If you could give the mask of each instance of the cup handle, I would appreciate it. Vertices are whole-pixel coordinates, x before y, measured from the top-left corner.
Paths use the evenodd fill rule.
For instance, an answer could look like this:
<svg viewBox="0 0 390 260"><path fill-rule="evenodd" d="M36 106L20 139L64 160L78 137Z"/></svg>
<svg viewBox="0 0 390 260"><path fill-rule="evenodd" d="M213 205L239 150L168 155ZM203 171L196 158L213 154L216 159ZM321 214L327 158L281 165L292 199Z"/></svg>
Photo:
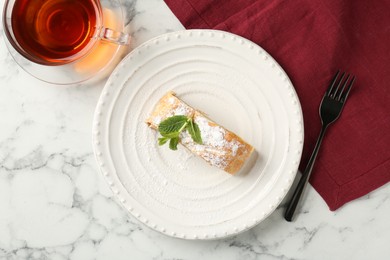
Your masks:
<svg viewBox="0 0 390 260"><path fill-rule="evenodd" d="M108 28L102 28L102 29L100 33L100 39L113 43L120 45L129 45L131 40L131 36L128 34L121 32L116 31Z"/></svg>

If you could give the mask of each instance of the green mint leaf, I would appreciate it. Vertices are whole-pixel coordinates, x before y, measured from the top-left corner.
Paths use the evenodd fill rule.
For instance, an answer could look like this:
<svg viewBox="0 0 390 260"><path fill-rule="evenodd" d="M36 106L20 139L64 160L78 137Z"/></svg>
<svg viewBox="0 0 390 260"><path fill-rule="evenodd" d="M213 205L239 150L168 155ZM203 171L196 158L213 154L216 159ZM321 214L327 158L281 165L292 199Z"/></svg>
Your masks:
<svg viewBox="0 0 390 260"><path fill-rule="evenodd" d="M177 138L171 138L169 144L169 148L172 150L177 150L177 146L179 141L179 137L175 137Z"/></svg>
<svg viewBox="0 0 390 260"><path fill-rule="evenodd" d="M201 136L201 133L198 124L197 124L192 120L190 120L186 128L194 142L195 142L199 144L203 144Z"/></svg>
<svg viewBox="0 0 390 260"><path fill-rule="evenodd" d="M161 146L165 144L166 142L167 144L167 141L171 138L165 137L160 138L158 140L158 144Z"/></svg>
<svg viewBox="0 0 390 260"><path fill-rule="evenodd" d="M180 132L183 128L188 122L188 117L183 115L177 115L168 118L164 120L159 124L158 131L163 135L165 135L176 132Z"/></svg>
<svg viewBox="0 0 390 260"><path fill-rule="evenodd" d="M170 133L161 133L162 136L168 138L168 139L173 138L179 137L180 132L174 132Z"/></svg>
<svg viewBox="0 0 390 260"><path fill-rule="evenodd" d="M162 137L158 139L158 143L160 146L163 145L169 141L169 148L172 150L177 150L177 146L180 140L179 134L186 128L194 142L200 144L204 143L202 142L201 133L199 127L193 120L194 119L183 115L177 115L167 118L160 123L158 127L158 130L162 136Z"/></svg>

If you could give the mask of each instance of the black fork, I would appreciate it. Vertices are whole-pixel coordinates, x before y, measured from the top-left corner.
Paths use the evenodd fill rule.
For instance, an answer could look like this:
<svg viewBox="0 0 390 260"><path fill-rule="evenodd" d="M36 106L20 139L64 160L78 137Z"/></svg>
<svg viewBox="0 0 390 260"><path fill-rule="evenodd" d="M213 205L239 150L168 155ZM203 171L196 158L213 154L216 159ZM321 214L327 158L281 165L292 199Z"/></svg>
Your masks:
<svg viewBox="0 0 390 260"><path fill-rule="evenodd" d="M340 72L339 70L334 77L321 102L319 112L322 124L322 127L313 152L302 176L287 206L285 214L285 218L287 221L291 221L304 189L309 179L321 144L325 134L327 127L338 119L344 106L355 80L355 76L348 74L345 79L345 71L339 78Z"/></svg>

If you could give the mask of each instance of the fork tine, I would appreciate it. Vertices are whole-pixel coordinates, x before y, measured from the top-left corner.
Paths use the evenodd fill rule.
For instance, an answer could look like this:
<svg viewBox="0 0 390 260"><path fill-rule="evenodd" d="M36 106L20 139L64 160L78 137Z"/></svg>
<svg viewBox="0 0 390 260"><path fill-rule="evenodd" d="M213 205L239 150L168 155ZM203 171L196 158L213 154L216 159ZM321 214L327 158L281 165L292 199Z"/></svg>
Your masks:
<svg viewBox="0 0 390 260"><path fill-rule="evenodd" d="M353 76L347 89L345 92L346 93L343 93L340 100L341 102L345 102L353 85L356 78L357 77Z"/></svg>
<svg viewBox="0 0 390 260"><path fill-rule="evenodd" d="M346 80L345 80L343 85L339 93L338 92L338 96L337 93L335 93L335 95L336 100L340 101L342 95L346 86L351 75L349 74L348 73ZM337 95L337 98L336 96Z"/></svg>
<svg viewBox="0 0 390 260"><path fill-rule="evenodd" d="M343 81L345 76L345 72L343 72L341 76L341 78L338 83L336 88L334 92L333 90L330 94L330 97L335 98L337 95L339 89Z"/></svg>
<svg viewBox="0 0 390 260"><path fill-rule="evenodd" d="M333 79L332 82L328 88L326 92L326 95L329 96L332 91L338 77L340 73L340 70L338 70Z"/></svg>

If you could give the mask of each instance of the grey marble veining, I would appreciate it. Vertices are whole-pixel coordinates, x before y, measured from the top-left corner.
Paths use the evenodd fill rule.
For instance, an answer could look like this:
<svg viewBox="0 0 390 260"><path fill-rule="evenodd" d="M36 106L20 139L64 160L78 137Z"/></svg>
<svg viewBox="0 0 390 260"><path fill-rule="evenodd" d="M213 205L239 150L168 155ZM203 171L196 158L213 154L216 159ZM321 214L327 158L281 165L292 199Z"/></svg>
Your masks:
<svg viewBox="0 0 390 260"><path fill-rule="evenodd" d="M39 81L20 69L9 54L4 44L0 45L0 259L71 259L75 260L102 259L164 259L168 260L191 259L222 259L227 260L258 259L390 259L390 184L385 186L343 207L335 212L331 212L316 192L309 186L305 196L305 202L296 221L290 224L283 219L284 203L267 219L251 230L230 238L214 241L188 241L167 237L142 225L119 206L99 172L92 152L91 132L94 109L105 81L92 84L80 84L76 86L56 86ZM124 4L126 12L126 24L133 37L132 48L153 37L168 32L184 29L162 0L125 0ZM0 40L3 44L3 33Z"/></svg>

